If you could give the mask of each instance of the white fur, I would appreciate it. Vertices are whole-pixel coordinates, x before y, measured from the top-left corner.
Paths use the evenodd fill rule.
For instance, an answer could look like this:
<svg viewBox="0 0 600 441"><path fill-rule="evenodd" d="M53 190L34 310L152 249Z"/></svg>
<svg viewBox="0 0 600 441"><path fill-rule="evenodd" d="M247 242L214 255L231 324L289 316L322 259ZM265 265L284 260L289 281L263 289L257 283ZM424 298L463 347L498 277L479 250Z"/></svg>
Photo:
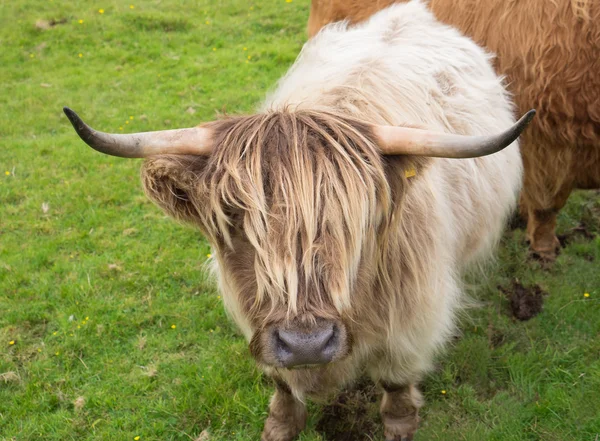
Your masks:
<svg viewBox="0 0 600 441"><path fill-rule="evenodd" d="M315 109L351 115L367 122L394 125L410 124L434 130L469 135L495 134L508 128L514 123L511 103L499 77L494 72L490 62L491 56L457 31L438 22L420 0L383 9L362 25L348 29L345 23L329 25L305 45L297 61L266 100L262 109ZM500 237L506 218L515 206L521 184L522 166L517 143L489 157L464 160L434 159L432 165L411 184L397 227L402 228L402 216L410 216L410 207L419 202L423 194L432 194L435 204L427 208L429 215L428 227L437 239L436 261L422 271L428 277L421 285L422 292L414 294L419 300L411 320L398 316L398 311L390 311L390 331L383 341L358 341L352 359L346 363L356 367L365 366L374 378L402 383L416 381L431 365L434 353L447 339L453 329L454 313L460 303L461 291L459 274L467 264L488 256ZM347 365L339 369L353 370ZM295 395L302 395L294 386Z"/></svg>

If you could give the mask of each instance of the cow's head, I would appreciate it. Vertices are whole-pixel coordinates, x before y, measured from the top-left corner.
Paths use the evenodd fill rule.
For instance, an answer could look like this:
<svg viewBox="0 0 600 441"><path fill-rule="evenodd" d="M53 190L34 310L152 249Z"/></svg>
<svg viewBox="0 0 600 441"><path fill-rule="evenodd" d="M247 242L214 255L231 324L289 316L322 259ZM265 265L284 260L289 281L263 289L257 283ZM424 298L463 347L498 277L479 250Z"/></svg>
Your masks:
<svg viewBox="0 0 600 441"><path fill-rule="evenodd" d="M531 112L506 132L493 137L472 137L434 133L424 130L366 124L343 116L313 111L280 111L213 122L196 128L115 136L90 129L71 109L64 110L84 141L100 152L125 157L148 157L141 172L146 193L169 215L198 226L213 245L225 301L229 310L250 340L250 351L261 364L286 368L325 364L344 358L352 351L353 331L366 319L377 320L377 298L368 298L382 274L382 250L392 207L400 198L406 183L400 162L408 159L418 163L418 156L473 157L496 152L514 141L532 117Z"/></svg>

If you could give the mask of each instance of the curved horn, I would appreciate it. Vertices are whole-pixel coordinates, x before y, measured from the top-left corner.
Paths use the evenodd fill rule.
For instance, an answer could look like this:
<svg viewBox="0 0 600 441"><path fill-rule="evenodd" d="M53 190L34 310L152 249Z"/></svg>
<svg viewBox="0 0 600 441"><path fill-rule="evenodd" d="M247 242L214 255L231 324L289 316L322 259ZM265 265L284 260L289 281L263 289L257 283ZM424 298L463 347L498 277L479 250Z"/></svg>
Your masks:
<svg viewBox="0 0 600 441"><path fill-rule="evenodd" d="M400 155L404 154L411 155L450 158L471 158L489 155L500 151L516 140L535 115L535 110L530 110L517 122L507 130L497 135L485 136L469 136L434 132L418 129L379 125L373 127L383 154L390 155Z"/></svg>
<svg viewBox="0 0 600 441"><path fill-rule="evenodd" d="M99 152L118 157L133 158L141 158L161 154L176 154L209 155L213 147L212 132L208 129L201 127L129 134L112 134L96 131L83 122L79 116L71 109L64 106L63 110L81 139L91 147Z"/></svg>

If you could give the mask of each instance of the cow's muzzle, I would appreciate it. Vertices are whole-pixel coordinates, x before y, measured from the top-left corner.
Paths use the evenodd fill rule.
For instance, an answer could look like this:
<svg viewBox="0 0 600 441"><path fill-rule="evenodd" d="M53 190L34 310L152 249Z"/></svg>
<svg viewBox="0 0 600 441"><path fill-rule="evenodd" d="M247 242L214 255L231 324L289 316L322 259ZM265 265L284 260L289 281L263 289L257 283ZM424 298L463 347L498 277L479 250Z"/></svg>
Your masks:
<svg viewBox="0 0 600 441"><path fill-rule="evenodd" d="M343 358L349 351L348 338L345 326L340 321L320 320L314 325L293 325L271 326L264 330L259 338L262 342L259 354L253 354L263 362L274 367L293 368L304 368L320 366Z"/></svg>

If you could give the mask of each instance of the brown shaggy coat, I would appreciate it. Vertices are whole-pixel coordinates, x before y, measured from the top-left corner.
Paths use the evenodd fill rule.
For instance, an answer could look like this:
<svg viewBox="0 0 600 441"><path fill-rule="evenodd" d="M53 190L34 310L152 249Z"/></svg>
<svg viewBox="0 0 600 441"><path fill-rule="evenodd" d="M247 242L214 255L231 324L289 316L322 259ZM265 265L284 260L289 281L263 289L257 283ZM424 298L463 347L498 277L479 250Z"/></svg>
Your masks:
<svg viewBox="0 0 600 441"><path fill-rule="evenodd" d="M559 0L550 2L535 0L431 0L429 5L437 18L458 28L477 42L497 54L495 65L497 72L506 75L509 90L514 94L519 113L534 107L539 113L521 141L521 146L525 170L524 187L522 195L522 214L528 217L528 235L534 252L547 259L553 259L559 246L555 233L556 217L573 189L588 189L600 187L600 2L589 0ZM308 33L312 37L327 23L347 19L354 23L363 21L379 10L401 0L313 0L308 25Z"/></svg>

